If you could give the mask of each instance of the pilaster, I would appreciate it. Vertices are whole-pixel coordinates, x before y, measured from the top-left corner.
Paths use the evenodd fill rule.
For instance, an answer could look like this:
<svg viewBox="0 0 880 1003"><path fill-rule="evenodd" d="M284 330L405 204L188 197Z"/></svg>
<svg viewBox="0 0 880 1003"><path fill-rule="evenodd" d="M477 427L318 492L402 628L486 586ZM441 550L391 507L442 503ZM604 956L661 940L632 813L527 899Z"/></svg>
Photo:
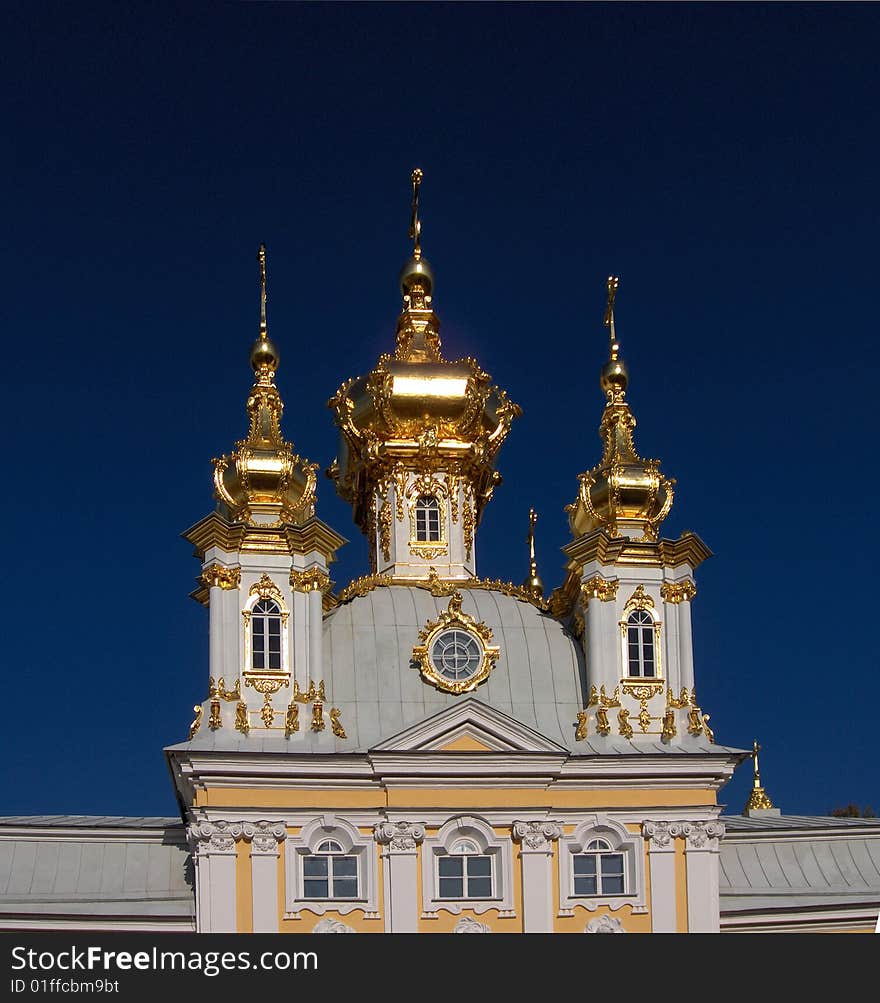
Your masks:
<svg viewBox="0 0 880 1003"><path fill-rule="evenodd" d="M190 826L188 833L195 863L196 876L197 932L218 933L236 932L236 885L235 878L236 856L236 840L242 836L242 825L234 823L201 821Z"/></svg>
<svg viewBox="0 0 880 1003"><path fill-rule="evenodd" d="M376 842L385 848L382 853L384 866L385 933L418 933L419 900L418 889L418 848L426 836L424 824L404 821L382 821L373 828Z"/></svg>
<svg viewBox="0 0 880 1003"><path fill-rule="evenodd" d="M645 821L642 826L643 836L649 840L649 860L651 900L652 933L677 933L676 879L675 870L675 840L685 834L688 823L661 821Z"/></svg>
<svg viewBox="0 0 880 1003"><path fill-rule="evenodd" d="M562 824L553 820L515 821L512 830L513 840L520 842L520 858L522 862L523 926L525 933L553 933L553 894L552 867L554 851L553 843L563 835Z"/></svg>
<svg viewBox="0 0 880 1003"><path fill-rule="evenodd" d="M279 845L286 837L286 826L280 822L260 821L256 823L242 823L242 836L250 843L250 852L252 887L253 933L278 933L280 908L278 889L278 861L280 857Z"/></svg>
<svg viewBox="0 0 880 1003"><path fill-rule="evenodd" d="M686 856L688 907L688 928L691 933L718 933L720 928L719 870L720 842L725 832L725 825L717 820L691 822L688 826L686 834Z"/></svg>

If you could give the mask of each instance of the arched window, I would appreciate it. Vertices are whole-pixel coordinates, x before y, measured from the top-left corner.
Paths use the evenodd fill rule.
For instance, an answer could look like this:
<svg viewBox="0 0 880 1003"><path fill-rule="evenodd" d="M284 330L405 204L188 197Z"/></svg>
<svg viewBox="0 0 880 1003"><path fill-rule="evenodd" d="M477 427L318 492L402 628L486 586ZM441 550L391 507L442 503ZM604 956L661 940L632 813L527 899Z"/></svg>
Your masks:
<svg viewBox="0 0 880 1003"><path fill-rule="evenodd" d="M419 497L416 502L415 509L415 518L416 538L417 542L437 542L441 540L441 521L440 506L437 497L428 495Z"/></svg>
<svg viewBox="0 0 880 1003"><path fill-rule="evenodd" d="M623 852L615 851L607 840L600 838L589 840L583 852L574 854L572 860L573 896L622 895L626 893L626 883Z"/></svg>
<svg viewBox="0 0 880 1003"><path fill-rule="evenodd" d="M628 676L633 677L656 677L656 665L654 639L655 627L653 619L648 611L643 609L637 609L630 614L627 620L627 636Z"/></svg>
<svg viewBox="0 0 880 1003"><path fill-rule="evenodd" d="M462 839L455 842L446 855L437 857L438 873L438 896L442 899L471 899L492 898L493 890L492 857L481 852L475 841L468 839Z"/></svg>
<svg viewBox="0 0 880 1003"><path fill-rule="evenodd" d="M281 630L282 620L280 606L273 599L263 598L256 603L251 612L252 650L252 670L281 670Z"/></svg>
<svg viewBox="0 0 880 1003"><path fill-rule="evenodd" d="M346 853L340 843L332 839L327 839L318 844L314 853L303 857L303 894L306 899L353 899L358 897L358 859L356 855Z"/></svg>

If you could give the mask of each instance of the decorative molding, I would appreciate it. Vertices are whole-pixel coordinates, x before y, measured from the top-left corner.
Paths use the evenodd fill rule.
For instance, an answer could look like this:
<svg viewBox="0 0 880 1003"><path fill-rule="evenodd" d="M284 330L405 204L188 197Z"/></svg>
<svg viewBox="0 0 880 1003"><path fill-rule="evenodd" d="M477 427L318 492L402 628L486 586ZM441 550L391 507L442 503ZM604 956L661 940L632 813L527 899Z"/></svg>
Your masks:
<svg viewBox="0 0 880 1003"><path fill-rule="evenodd" d="M277 585L271 580L267 574L263 574L259 581L251 586L249 590L249 596L257 595L262 599L271 598L283 603L281 592Z"/></svg>
<svg viewBox="0 0 880 1003"><path fill-rule="evenodd" d="M356 934L356 930L340 921L329 917L325 917L318 922L313 928L311 932L315 934Z"/></svg>
<svg viewBox="0 0 880 1003"><path fill-rule="evenodd" d="M425 839L425 826L421 823L401 821L394 822L384 821L374 825L374 836L378 844L388 846L390 852L415 852L417 847Z"/></svg>
<svg viewBox="0 0 880 1003"><path fill-rule="evenodd" d="M241 578L241 567L224 567L218 564L214 563L204 569L198 580L201 585L207 588L218 587L224 590L231 590L239 587Z"/></svg>
<svg viewBox="0 0 880 1003"><path fill-rule="evenodd" d="M627 932L623 927L621 919L617 917L611 917L607 915L603 915L589 921L585 928L584 933L593 934L623 934Z"/></svg>
<svg viewBox="0 0 880 1003"><path fill-rule="evenodd" d="M723 822L716 820L696 821L690 823L685 834L687 838L687 851L699 850L718 851L720 840L724 837L726 829Z"/></svg>
<svg viewBox="0 0 880 1003"><path fill-rule="evenodd" d="M250 842L252 851L261 854L277 853L279 843L285 839L287 834L285 825L281 822L259 821L255 823L246 822L242 824L242 835L244 839Z"/></svg>
<svg viewBox="0 0 880 1003"><path fill-rule="evenodd" d="M351 583L340 591L337 598L339 603L346 602L354 598L363 597L376 588L399 585L404 587L425 589L436 597L445 597L462 590L476 590L497 592L531 604L543 611L548 611L551 607L549 601L537 595L522 585L499 579L483 579L475 577L461 580L453 579L444 580L440 578L435 568L429 567L427 579L396 578L385 574L371 574L354 579Z"/></svg>
<svg viewBox="0 0 880 1003"><path fill-rule="evenodd" d="M455 934L487 934L492 932L490 926L475 919L469 916L463 916L456 922L452 932Z"/></svg>
<svg viewBox="0 0 880 1003"><path fill-rule="evenodd" d="M645 591L644 586L639 584L624 606L624 614L640 609L653 611L655 607L654 601Z"/></svg>
<svg viewBox="0 0 880 1003"><path fill-rule="evenodd" d="M330 579L328 574L319 567L313 567L303 571L292 569L289 576L289 583L295 591L307 593L313 591L325 592L330 586Z"/></svg>
<svg viewBox="0 0 880 1003"><path fill-rule="evenodd" d="M558 840L563 834L563 828L561 823L555 821L535 820L533 821L515 821L512 830L513 839L522 843L522 852L534 851L543 852L552 852L552 842Z"/></svg>
<svg viewBox="0 0 880 1003"><path fill-rule="evenodd" d="M690 830L690 824L686 822L652 821L645 821L642 825L642 833L645 838L650 839L650 851L670 851L674 849L674 839L684 837Z"/></svg>
<svg viewBox="0 0 880 1003"><path fill-rule="evenodd" d="M603 602L607 602L616 599L619 583L618 579L608 580L598 575L594 575L582 583L580 589L581 602L584 607L588 606L590 599L597 599Z"/></svg>
<svg viewBox="0 0 880 1003"><path fill-rule="evenodd" d="M696 595L697 591L695 583L691 579L687 579L679 583L665 582L661 584L660 590L661 598L666 602L675 605L685 601L691 601Z"/></svg>
<svg viewBox="0 0 880 1003"><path fill-rule="evenodd" d="M622 823L612 816L598 813L584 817L573 833L560 838L558 855L559 915L574 915L574 908L583 908L591 912L603 907L615 913L624 907L630 908L633 915L648 913L644 857L644 844L637 834L630 833ZM599 837L609 843L613 851L623 854L626 894L585 896L574 895L573 856L583 852L590 841Z"/></svg>
<svg viewBox="0 0 880 1003"><path fill-rule="evenodd" d="M243 831L243 823L231 823L223 820L215 822L203 821L195 823L189 827L188 834L191 847L197 855L218 854L235 854L235 844L237 839L241 838Z"/></svg>

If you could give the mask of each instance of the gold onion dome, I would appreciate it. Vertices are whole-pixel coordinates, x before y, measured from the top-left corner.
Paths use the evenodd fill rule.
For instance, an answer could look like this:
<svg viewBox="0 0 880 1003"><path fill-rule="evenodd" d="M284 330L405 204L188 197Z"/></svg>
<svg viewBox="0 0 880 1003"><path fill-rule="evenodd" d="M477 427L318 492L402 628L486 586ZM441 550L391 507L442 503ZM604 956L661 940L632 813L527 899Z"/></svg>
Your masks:
<svg viewBox="0 0 880 1003"><path fill-rule="evenodd" d="M327 474L334 479L338 493L353 505L355 521L366 531L370 516L371 492L400 469L446 470L467 478L473 491L477 521L500 478L493 461L513 422L522 413L472 357L450 362L442 357L438 317L432 305L433 272L421 254L418 197L423 174L418 169L412 173L413 203L410 237L415 247L400 276L403 305L397 324L395 354L383 354L370 374L348 380L328 402L341 432L340 453Z"/></svg>
<svg viewBox="0 0 880 1003"><path fill-rule="evenodd" d="M284 405L274 382L280 355L267 333L266 310L266 262L265 247L261 245L259 253L261 289L261 314L259 334L251 349L250 359L255 375L255 381L247 401L249 432L247 438L236 443L233 452L213 461L215 493L220 506L230 520L256 525L279 525L283 523L301 523L314 514L317 463L311 464L294 452L292 445L283 439L280 424Z"/></svg>
<svg viewBox="0 0 880 1003"><path fill-rule="evenodd" d="M600 383L607 401L598 431L604 447L601 461L595 468L579 476L580 485L577 500L567 507L572 534L580 536L601 528L614 537L625 536L639 540L657 541L659 527L672 507L675 481L662 475L659 470L659 461L642 459L636 451L632 435L637 422L625 400L629 377L626 365L620 357L614 322L614 301L619 282L618 278L612 276L607 279L607 303L604 323L610 334L610 357L602 369Z"/></svg>

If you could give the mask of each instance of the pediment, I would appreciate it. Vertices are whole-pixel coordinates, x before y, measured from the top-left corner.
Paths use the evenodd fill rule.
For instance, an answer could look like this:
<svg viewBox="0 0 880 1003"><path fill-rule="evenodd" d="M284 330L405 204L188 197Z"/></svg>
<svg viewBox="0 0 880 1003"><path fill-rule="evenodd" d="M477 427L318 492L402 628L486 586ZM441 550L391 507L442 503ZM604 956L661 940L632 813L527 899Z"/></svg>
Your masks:
<svg viewBox="0 0 880 1003"><path fill-rule="evenodd" d="M510 752L568 754L566 750L540 733L498 710L470 697L383 741L371 750L377 752L452 752L487 753Z"/></svg>

